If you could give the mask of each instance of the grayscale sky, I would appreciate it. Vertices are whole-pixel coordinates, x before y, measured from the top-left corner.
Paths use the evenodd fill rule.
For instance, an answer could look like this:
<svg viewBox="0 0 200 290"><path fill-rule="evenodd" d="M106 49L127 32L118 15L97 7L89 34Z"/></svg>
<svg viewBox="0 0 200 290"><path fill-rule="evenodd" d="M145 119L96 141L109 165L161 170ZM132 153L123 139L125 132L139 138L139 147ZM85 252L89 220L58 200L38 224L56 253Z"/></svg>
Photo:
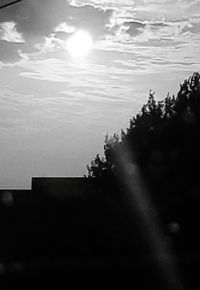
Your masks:
<svg viewBox="0 0 200 290"><path fill-rule="evenodd" d="M31 176L83 176L87 171L86 167L97 153L103 153L104 134L119 132L121 128L126 129L132 116L136 114L148 97L149 89L155 91L157 100L163 99L168 93L176 94L180 83L194 72L200 70L200 0L87 0L24 0L19 3L0 10L0 188L30 188ZM87 31L93 39L93 48L84 58L74 59L66 48L67 41L75 32L81 30ZM0 0L0 4L7 4L11 0Z"/></svg>

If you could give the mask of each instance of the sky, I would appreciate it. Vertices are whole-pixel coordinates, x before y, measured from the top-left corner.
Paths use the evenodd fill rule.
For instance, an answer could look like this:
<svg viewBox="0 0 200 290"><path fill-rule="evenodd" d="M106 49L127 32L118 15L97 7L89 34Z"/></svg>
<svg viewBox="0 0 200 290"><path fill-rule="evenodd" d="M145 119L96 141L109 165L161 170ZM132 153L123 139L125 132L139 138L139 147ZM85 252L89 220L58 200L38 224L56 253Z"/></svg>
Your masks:
<svg viewBox="0 0 200 290"><path fill-rule="evenodd" d="M112 135L128 127L130 118L136 114L147 100L150 89L155 92L156 100L163 100L168 92L176 95L182 82L194 72L200 72L200 0L87 0L24 0L16 4L0 10L0 174L0 188L30 188L32 176L82 176L87 173L87 166L98 152L103 154L104 138L107 132ZM93 40L92 48L85 57L74 58L67 49L67 42L79 30L85 30ZM9 0L0 0L0 6L11 1Z"/></svg>

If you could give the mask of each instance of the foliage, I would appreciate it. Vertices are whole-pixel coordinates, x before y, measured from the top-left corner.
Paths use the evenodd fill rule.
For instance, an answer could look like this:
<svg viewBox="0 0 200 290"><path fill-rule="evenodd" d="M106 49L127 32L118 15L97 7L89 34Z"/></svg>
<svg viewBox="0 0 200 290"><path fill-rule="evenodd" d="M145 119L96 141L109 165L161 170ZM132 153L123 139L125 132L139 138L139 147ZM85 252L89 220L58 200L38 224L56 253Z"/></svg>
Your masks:
<svg viewBox="0 0 200 290"><path fill-rule="evenodd" d="M186 80L181 84L177 97L168 95L163 101L156 101L153 91L150 91L147 103L143 105L140 112L130 120L129 126L126 131L121 130L121 136L114 134L111 138L107 135L105 139L104 152L104 158L100 158L98 154L95 159L88 168L88 176L92 178L109 176L119 174L117 167L117 163L114 152L126 142L128 143L133 151L137 161L146 180L154 194L160 194L161 189L169 194L176 191L187 191L190 186L198 182L198 171L194 168L200 165L200 132L199 128L200 124L200 73L194 73L190 78ZM184 186L181 185L184 179ZM173 182L173 189L171 185Z"/></svg>
<svg viewBox="0 0 200 290"><path fill-rule="evenodd" d="M200 216L199 212L200 198L200 180L199 176L200 160L200 73L194 73L191 77L183 82L176 97L168 95L164 100L156 102L154 93L150 90L148 102L142 106L141 111L130 120L129 126L126 131L121 130L121 137L115 134L112 137L106 136L104 148L104 158L97 157L88 168L90 178L96 178L102 186L105 193L109 196L111 192L112 200L118 199L121 208L127 203L126 210L129 209L129 201L124 191L125 187L121 186L117 179L122 180L124 176L121 164L118 164L119 156L124 156L124 152L128 147L134 157L133 162L139 167L141 175L147 189L155 211L167 239L177 254L181 256L187 252L193 253L194 257L199 250L199 238ZM130 184L137 186L137 179L130 181ZM131 167L127 166L127 168L136 168L135 166ZM125 159L128 164L130 159ZM137 178L136 174L131 178Z"/></svg>

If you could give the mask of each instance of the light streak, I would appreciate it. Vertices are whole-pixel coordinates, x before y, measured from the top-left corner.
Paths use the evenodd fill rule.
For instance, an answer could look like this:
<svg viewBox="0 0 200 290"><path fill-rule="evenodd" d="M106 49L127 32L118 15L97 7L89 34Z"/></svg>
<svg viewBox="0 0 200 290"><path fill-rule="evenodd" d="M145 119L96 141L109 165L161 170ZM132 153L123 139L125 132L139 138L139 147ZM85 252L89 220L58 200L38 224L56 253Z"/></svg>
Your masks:
<svg viewBox="0 0 200 290"><path fill-rule="evenodd" d="M183 285L176 264L176 258L166 241L158 219L156 210L150 198L150 195L140 172L139 167L135 161L135 157L129 147L129 145L124 143L121 147L114 152L117 161L119 165L121 174L120 177L120 182L124 190L122 194L125 194L125 200L127 200L128 207L133 219L135 213L140 224L141 233L150 246L151 254L149 258L154 262L158 269L159 281L163 282L163 289L172 290L183 289Z"/></svg>

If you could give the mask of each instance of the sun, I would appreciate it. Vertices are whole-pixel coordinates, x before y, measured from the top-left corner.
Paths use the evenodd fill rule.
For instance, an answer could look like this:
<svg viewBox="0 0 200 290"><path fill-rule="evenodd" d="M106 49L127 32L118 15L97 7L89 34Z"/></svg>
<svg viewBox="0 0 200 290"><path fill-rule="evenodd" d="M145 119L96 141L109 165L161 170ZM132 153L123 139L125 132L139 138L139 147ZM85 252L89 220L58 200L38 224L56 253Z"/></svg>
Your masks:
<svg viewBox="0 0 200 290"><path fill-rule="evenodd" d="M71 57L76 58L81 58L87 56L91 50L93 46L93 40L91 36L87 31L81 30L77 30L66 42L66 48Z"/></svg>

